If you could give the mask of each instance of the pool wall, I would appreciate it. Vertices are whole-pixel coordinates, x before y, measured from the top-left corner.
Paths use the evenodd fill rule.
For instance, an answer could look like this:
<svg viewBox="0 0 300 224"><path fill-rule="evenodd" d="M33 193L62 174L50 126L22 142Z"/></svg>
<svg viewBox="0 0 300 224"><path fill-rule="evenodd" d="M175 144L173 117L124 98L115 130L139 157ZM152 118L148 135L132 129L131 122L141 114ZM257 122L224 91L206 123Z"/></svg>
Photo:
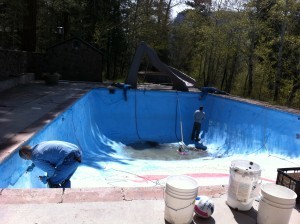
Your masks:
<svg viewBox="0 0 300 224"><path fill-rule="evenodd" d="M209 119L206 120L205 127L207 144L214 144L221 148L225 152L229 154L242 153L266 152L284 155L292 158L300 156L300 139L298 138L300 130L300 114L295 114L272 108L229 99L211 95L207 97L207 103L206 112Z"/></svg>
<svg viewBox="0 0 300 224"><path fill-rule="evenodd" d="M181 141L183 139L186 144L192 143L190 138L193 122L193 113L200 105L204 106L206 118L202 126L204 143L208 146L208 150L226 155L237 153L257 153L261 152L276 153L291 157L300 157L300 141L297 137L300 125L299 115L235 100L220 96L210 95L200 98L200 93L195 93L129 90L125 96L123 90L117 89L112 93L106 88L99 88L88 93L29 140L27 144L34 145L42 141L51 140L63 140L77 144L83 149L84 161L87 165L100 169L97 161L111 161L125 163L114 156L122 152L121 146L139 141L147 141L164 143ZM30 162L20 159L17 152L1 163L0 169L1 178L0 188L11 187L15 188L32 187L44 187L36 176L44 174L37 168L32 173L23 175Z"/></svg>

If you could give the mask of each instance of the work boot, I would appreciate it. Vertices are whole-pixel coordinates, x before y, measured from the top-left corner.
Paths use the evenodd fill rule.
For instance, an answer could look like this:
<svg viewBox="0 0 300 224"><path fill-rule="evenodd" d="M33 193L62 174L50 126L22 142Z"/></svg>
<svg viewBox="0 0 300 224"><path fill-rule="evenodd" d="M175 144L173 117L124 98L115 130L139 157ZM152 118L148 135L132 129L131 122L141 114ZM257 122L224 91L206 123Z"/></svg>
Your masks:
<svg viewBox="0 0 300 224"><path fill-rule="evenodd" d="M51 188L60 188L62 187L58 184L55 184L48 182L48 187Z"/></svg>
<svg viewBox="0 0 300 224"><path fill-rule="evenodd" d="M68 178L68 180L65 180L65 181L61 183L61 187L64 188L71 188L71 182Z"/></svg>

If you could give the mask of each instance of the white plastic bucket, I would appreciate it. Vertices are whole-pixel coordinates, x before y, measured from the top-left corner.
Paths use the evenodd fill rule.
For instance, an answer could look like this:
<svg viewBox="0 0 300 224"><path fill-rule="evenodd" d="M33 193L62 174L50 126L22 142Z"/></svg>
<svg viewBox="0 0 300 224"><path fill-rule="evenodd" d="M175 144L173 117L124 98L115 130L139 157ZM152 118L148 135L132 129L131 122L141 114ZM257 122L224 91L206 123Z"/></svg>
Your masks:
<svg viewBox="0 0 300 224"><path fill-rule="evenodd" d="M198 185L197 181L193 178L188 176L182 175L174 175L168 177L165 190L165 211L164 216L165 220L172 224L189 224L192 222L194 211L194 205L198 192Z"/></svg>
<svg viewBox="0 0 300 224"><path fill-rule="evenodd" d="M259 202L257 220L257 224L285 224L289 223L292 211L294 207L296 202L297 194L289 188L279 185L274 184L266 184L261 187L261 201Z"/></svg>
<svg viewBox="0 0 300 224"><path fill-rule="evenodd" d="M195 193L196 192L190 192L184 193L172 190L173 189L168 188L167 194L168 193L170 195L175 197L186 198L194 197Z"/></svg>
<svg viewBox="0 0 300 224"><path fill-rule="evenodd" d="M260 177L261 173L261 170L259 165L253 162L245 160L235 160L231 162L230 171L230 175L228 191L227 198L227 204L232 208L237 209L243 211L247 211L251 209L255 197L258 196L259 182Z"/></svg>

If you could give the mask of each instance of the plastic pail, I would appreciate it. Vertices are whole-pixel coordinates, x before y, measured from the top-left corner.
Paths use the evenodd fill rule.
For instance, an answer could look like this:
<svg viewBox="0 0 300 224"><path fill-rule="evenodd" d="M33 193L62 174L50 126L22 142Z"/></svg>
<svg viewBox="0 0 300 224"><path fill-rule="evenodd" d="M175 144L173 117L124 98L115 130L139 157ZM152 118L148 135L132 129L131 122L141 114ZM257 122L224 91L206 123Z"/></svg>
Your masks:
<svg viewBox="0 0 300 224"><path fill-rule="evenodd" d="M182 175L174 175L168 177L165 190L165 211L164 216L165 220L172 224L189 224L192 222L194 211L194 205L198 192L198 185L197 181L193 178L188 176Z"/></svg>
<svg viewBox="0 0 300 224"><path fill-rule="evenodd" d="M231 207L243 211L247 211L251 209L254 199L258 194L258 189L259 183L258 183L261 174L261 170L259 165L250 161L244 160L235 160L231 162L229 184L227 198L227 204Z"/></svg>
<svg viewBox="0 0 300 224"><path fill-rule="evenodd" d="M194 197L195 196L195 192L190 192L184 193L172 190L173 189L168 188L167 194L168 193L170 195L175 197L186 198Z"/></svg>
<svg viewBox="0 0 300 224"><path fill-rule="evenodd" d="M289 223L290 218L291 214L296 202L297 194L289 188L279 185L274 184L266 184L261 187L261 201L259 202L257 220L257 224L285 224Z"/></svg>

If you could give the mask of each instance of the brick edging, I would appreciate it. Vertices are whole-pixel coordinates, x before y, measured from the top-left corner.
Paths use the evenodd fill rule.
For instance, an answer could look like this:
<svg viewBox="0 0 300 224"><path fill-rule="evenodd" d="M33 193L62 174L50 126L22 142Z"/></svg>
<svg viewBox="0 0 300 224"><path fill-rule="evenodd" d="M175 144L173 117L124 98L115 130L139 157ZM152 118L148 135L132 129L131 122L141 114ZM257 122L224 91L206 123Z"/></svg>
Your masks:
<svg viewBox="0 0 300 224"><path fill-rule="evenodd" d="M1 189L0 194L0 204L34 204L57 203L72 203L93 202L116 201L150 200L163 200L164 196L164 187L144 187L134 188L136 187L128 188L113 187L97 188L84 188L62 189L47 189L43 188L39 189ZM198 195L204 195L216 198L226 194L228 186L220 185L215 186L199 186L198 191Z"/></svg>

